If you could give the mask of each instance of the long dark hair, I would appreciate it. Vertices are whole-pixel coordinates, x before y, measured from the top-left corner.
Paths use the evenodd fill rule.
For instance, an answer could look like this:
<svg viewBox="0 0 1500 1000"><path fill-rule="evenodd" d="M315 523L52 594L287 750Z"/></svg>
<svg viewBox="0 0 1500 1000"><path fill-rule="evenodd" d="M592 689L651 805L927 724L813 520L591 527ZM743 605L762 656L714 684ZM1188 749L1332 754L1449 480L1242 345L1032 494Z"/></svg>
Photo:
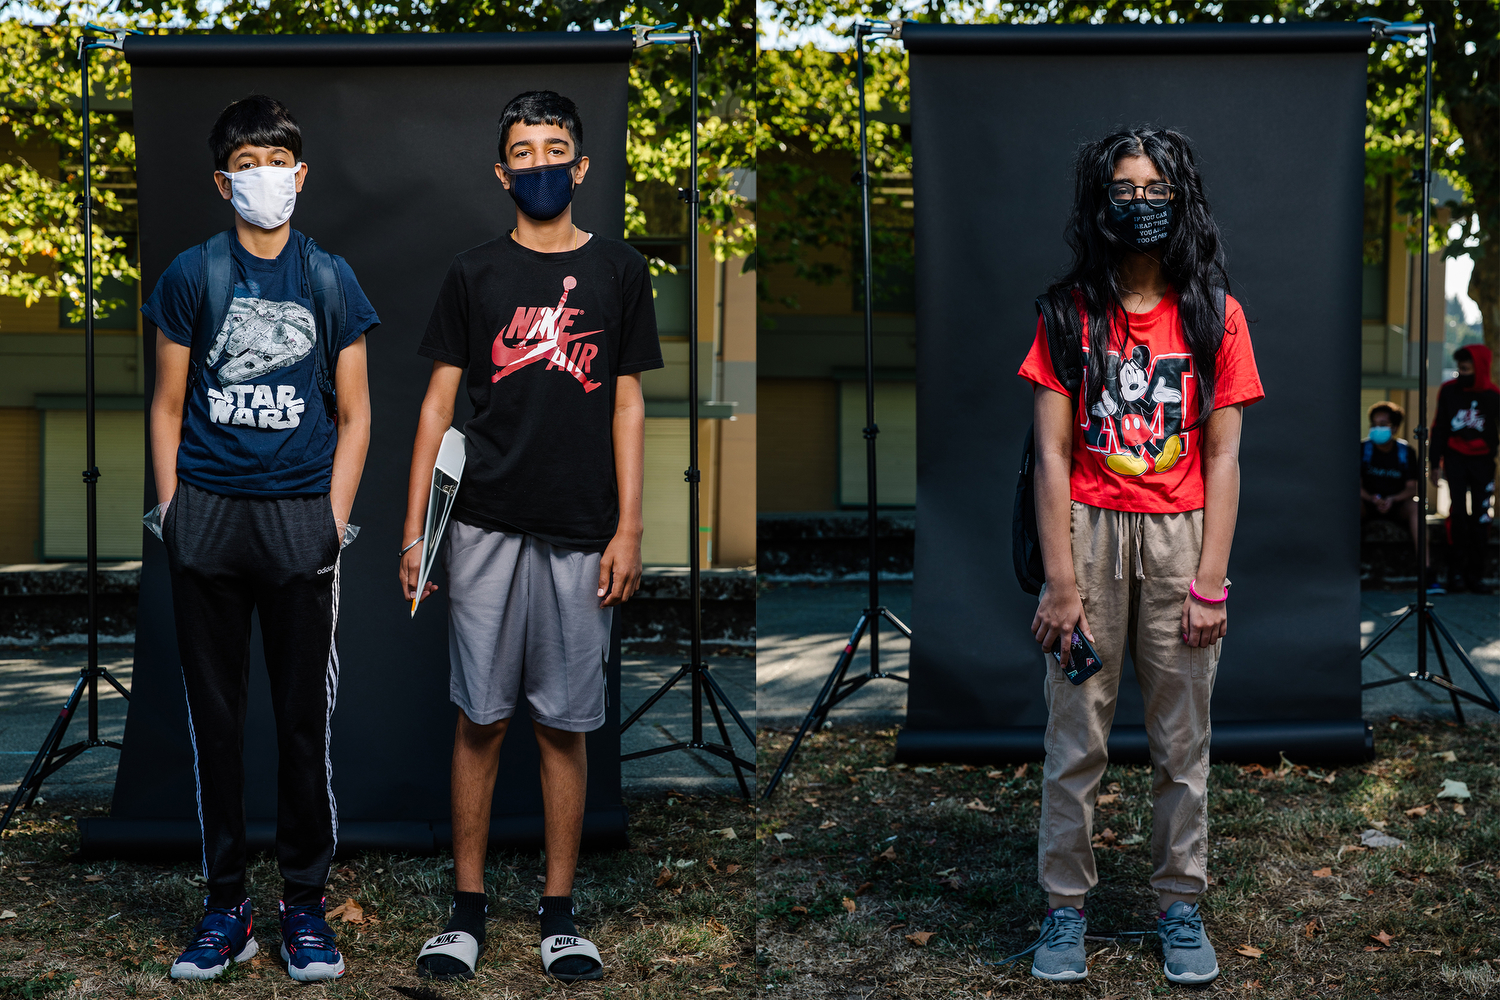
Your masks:
<svg viewBox="0 0 1500 1000"><path fill-rule="evenodd" d="M1109 341L1096 333L1119 325L1128 332L1129 315L1124 308L1117 266L1133 248L1111 232L1105 223L1108 204L1106 188L1120 159L1144 154L1173 186L1174 225L1161 258L1162 274L1179 296L1178 308L1184 337L1192 355L1200 408L1192 427L1204 423L1214 408L1217 354L1224 332L1222 318L1216 315L1213 289L1230 287L1220 235L1206 199L1189 140L1181 133L1167 129L1138 127L1119 131L1081 146L1075 158L1075 198L1065 237L1075 257L1066 275L1047 289L1055 311L1067 326L1068 336L1081 339L1080 302L1089 319L1091 338L1085 385L1087 411L1099 402L1104 388Z"/></svg>

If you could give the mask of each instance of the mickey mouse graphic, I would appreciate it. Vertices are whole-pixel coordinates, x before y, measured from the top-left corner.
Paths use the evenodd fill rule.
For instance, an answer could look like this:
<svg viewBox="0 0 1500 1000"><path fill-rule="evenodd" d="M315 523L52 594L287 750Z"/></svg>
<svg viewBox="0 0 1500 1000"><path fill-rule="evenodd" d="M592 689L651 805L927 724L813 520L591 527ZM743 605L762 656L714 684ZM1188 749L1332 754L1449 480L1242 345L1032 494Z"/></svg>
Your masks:
<svg viewBox="0 0 1500 1000"><path fill-rule="evenodd" d="M1106 419L1114 418L1118 431L1117 439L1122 450L1107 456L1106 465L1117 474L1134 477L1153 470L1158 473L1166 472L1176 464L1182 452L1181 438L1175 431L1165 434L1164 404L1182 402L1182 392L1168 386L1166 377L1159 377L1153 389L1150 383L1150 350L1144 345L1137 345L1124 363L1114 353L1106 357L1106 387L1092 413ZM1122 401L1118 403L1111 394L1111 387L1118 391Z"/></svg>

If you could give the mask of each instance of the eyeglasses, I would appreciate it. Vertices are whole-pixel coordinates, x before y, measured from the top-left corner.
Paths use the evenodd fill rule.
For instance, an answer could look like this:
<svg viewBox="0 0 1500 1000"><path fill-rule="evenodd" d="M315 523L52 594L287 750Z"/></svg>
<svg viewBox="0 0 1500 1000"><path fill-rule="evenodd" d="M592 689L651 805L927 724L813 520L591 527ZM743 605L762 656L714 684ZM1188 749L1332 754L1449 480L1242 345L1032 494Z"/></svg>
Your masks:
<svg viewBox="0 0 1500 1000"><path fill-rule="evenodd" d="M1153 208L1161 208L1170 201L1173 185L1167 182L1156 182L1146 185L1136 185L1128 181L1113 181L1104 183L1110 202L1118 206L1124 206L1134 201L1136 190L1144 190L1146 203Z"/></svg>

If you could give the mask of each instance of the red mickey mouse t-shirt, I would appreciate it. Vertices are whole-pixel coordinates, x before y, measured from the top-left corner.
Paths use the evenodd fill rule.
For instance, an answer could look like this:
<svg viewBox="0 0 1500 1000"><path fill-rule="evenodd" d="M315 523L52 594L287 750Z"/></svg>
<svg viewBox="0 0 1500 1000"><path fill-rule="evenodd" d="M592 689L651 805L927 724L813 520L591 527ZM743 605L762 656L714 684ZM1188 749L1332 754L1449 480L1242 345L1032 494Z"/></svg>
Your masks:
<svg viewBox="0 0 1500 1000"><path fill-rule="evenodd" d="M1072 500L1102 508L1141 513L1178 513L1204 507L1204 489L1199 454L1203 428L1184 429L1197 418L1199 403L1193 361L1181 331L1177 294L1172 290L1148 313L1123 315L1112 324L1104 392L1090 413L1085 411L1086 394L1082 385L1077 397L1070 482ZM1226 297L1226 330L1217 358L1215 407L1252 404L1264 397L1242 308L1233 297ZM1044 325L1039 317L1036 338L1018 374L1041 386L1067 394L1052 366ZM1090 349L1086 317L1082 346L1086 358Z"/></svg>

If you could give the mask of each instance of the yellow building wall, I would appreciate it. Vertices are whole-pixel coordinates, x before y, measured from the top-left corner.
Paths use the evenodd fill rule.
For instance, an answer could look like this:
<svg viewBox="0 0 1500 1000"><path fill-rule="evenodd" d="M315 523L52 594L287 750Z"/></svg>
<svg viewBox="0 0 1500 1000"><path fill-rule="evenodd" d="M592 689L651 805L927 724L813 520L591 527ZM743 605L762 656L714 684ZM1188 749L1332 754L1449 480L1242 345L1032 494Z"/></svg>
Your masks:
<svg viewBox="0 0 1500 1000"><path fill-rule="evenodd" d="M760 379L758 385L758 417L757 486L759 512L785 511L824 511L836 509L839 480L837 428L839 424L839 390L836 381L816 379Z"/></svg>
<svg viewBox="0 0 1500 1000"><path fill-rule="evenodd" d="M40 494L40 413L32 408L0 407L0 482L5 485L0 491L0 563L25 563L37 561L40 526L39 504Z"/></svg>

